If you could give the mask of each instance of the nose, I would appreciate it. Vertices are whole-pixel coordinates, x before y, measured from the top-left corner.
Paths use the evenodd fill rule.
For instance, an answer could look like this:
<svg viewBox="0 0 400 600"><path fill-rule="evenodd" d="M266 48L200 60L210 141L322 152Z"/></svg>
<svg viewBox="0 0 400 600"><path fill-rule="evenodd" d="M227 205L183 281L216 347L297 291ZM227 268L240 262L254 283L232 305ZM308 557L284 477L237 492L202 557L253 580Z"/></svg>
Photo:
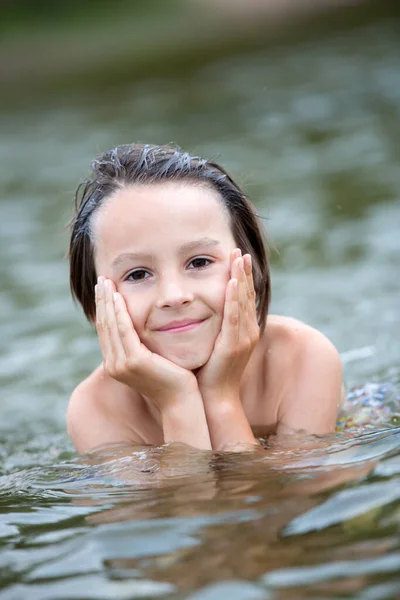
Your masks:
<svg viewBox="0 0 400 600"><path fill-rule="evenodd" d="M183 277L176 275L169 274L161 278L158 287L158 297L156 303L157 308L167 308L176 309L186 304L190 304L193 300L194 295L187 281L185 282Z"/></svg>

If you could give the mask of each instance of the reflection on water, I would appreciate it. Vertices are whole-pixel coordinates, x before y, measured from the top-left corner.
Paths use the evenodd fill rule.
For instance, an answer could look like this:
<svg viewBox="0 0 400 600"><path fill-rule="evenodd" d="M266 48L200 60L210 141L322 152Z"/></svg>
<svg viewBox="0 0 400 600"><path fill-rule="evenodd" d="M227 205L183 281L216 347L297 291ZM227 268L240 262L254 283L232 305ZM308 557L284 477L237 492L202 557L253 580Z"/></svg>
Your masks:
<svg viewBox="0 0 400 600"><path fill-rule="evenodd" d="M345 32L238 56L199 69L184 81L160 79L122 86L78 103L2 114L0 147L1 213L0 369L3 379L0 430L0 585L4 599L127 598L163 597L208 600L224 597L285 599L354 597L363 600L395 598L399 587L399 416L394 409L372 423L360 421L360 411L352 415L354 426L329 437L285 440L284 445L269 437L257 453L215 456L174 445L156 449L111 447L78 460L65 434L64 413L70 390L100 361L95 336L70 301L65 250L73 190L96 152L126 141L176 142L196 152L216 157L236 174L256 202L279 253L272 251L273 311L301 318L325 332L342 352L347 386L386 381L397 393L400 389L399 248L400 194L398 135L400 88L400 56L397 32L389 20Z"/></svg>
<svg viewBox="0 0 400 600"><path fill-rule="evenodd" d="M397 530L398 522L400 429L388 428L351 439L340 433L334 444L325 439L314 439L314 450L279 449L236 455L214 455L177 444L159 448L106 447L83 459L71 459L46 468L35 467L0 477L0 496L4 503L11 492L14 498L12 512L6 516L1 533L4 540L20 539L18 545L2 554L9 572L21 582L8 597L15 598L25 590L36 589L39 597L53 598L74 597L74 589L89 590L95 573L113 584L101 590L103 595L86 596L120 598L184 594L199 588L207 589L211 598L218 598L219 581L252 581L252 585L236 587L236 594L259 592L261 599L267 591L274 598L306 598L309 593L352 593L367 586L384 585L389 589L398 574L400 563ZM62 592L53 582L65 577Z"/></svg>

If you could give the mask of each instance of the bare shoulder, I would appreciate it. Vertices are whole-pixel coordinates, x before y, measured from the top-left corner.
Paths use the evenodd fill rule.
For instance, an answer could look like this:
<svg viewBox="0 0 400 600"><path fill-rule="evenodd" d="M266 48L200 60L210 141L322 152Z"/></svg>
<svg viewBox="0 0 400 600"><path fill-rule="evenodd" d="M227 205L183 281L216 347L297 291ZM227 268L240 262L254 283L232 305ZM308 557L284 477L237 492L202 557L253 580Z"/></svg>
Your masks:
<svg viewBox="0 0 400 600"><path fill-rule="evenodd" d="M103 374L102 368L98 366L88 377L78 384L71 395L67 410L67 421L74 417L79 413L83 414L95 410L101 410L102 405L102 401L107 394L108 383Z"/></svg>
<svg viewBox="0 0 400 600"><path fill-rule="evenodd" d="M334 430L337 414L342 398L342 365L339 353L330 340L321 332L293 318L277 316L268 317L264 343L268 350L271 364L269 370L278 370L282 385L278 410L278 430L284 431L301 430L317 434L327 433Z"/></svg>
<svg viewBox="0 0 400 600"><path fill-rule="evenodd" d="M327 359L340 362L340 356L337 350L333 344L323 333L301 321L290 317L274 315L269 315L266 328L266 343L270 351L275 350L285 350L285 355L289 357L291 365L293 366L293 360L298 361L302 361L313 354L323 353Z"/></svg>
<svg viewBox="0 0 400 600"><path fill-rule="evenodd" d="M104 374L103 368L100 366L87 378L76 387L71 396L66 415L67 429L73 443L79 453L84 453L96 447L109 443L127 442L132 443L144 443L135 430L136 416L136 407L125 387Z"/></svg>

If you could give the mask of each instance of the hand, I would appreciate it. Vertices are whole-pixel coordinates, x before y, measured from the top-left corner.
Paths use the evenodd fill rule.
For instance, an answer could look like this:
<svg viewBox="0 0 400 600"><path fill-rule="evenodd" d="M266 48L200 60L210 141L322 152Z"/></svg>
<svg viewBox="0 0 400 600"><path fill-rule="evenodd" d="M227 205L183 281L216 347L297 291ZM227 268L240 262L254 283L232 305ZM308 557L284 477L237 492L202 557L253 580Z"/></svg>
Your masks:
<svg viewBox="0 0 400 600"><path fill-rule="evenodd" d="M122 295L115 291L114 282L100 276L95 290L96 296L96 327L103 356L103 363L105 372L115 379L131 387L141 394L155 402L161 410L178 398L198 389L198 384L193 373L150 351L140 340L136 332Z"/></svg>
<svg viewBox="0 0 400 600"><path fill-rule="evenodd" d="M207 363L198 371L197 378L204 402L208 396L212 395L213 399L222 398L222 399L239 398L239 388L242 375L250 357L259 340L259 329L256 310L254 285L253 281L251 256L247 254L242 257L240 249L232 251L230 262L231 278L227 285L222 326L221 331L215 343L214 349Z"/></svg>

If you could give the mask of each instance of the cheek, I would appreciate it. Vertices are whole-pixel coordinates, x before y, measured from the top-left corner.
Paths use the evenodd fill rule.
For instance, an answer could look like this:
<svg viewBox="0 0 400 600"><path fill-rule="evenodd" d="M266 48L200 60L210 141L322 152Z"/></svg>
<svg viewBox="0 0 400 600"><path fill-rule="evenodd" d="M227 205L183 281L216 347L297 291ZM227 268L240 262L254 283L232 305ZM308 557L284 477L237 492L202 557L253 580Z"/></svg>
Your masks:
<svg viewBox="0 0 400 600"><path fill-rule="evenodd" d="M130 293L125 290L119 290L124 297L128 313L131 318L134 327L139 336L143 330L146 317L146 307L147 305L144 298L141 298L139 294Z"/></svg>
<svg viewBox="0 0 400 600"><path fill-rule="evenodd" d="M224 312L225 298L225 288L223 288L218 295L219 296L215 296L213 304L214 304L214 310L216 314L220 321L221 323L222 321Z"/></svg>
<svg viewBox="0 0 400 600"><path fill-rule="evenodd" d="M220 275L222 276L215 280L209 288L209 295L210 301L216 313L222 318L224 309L226 289L229 278L229 271Z"/></svg>

